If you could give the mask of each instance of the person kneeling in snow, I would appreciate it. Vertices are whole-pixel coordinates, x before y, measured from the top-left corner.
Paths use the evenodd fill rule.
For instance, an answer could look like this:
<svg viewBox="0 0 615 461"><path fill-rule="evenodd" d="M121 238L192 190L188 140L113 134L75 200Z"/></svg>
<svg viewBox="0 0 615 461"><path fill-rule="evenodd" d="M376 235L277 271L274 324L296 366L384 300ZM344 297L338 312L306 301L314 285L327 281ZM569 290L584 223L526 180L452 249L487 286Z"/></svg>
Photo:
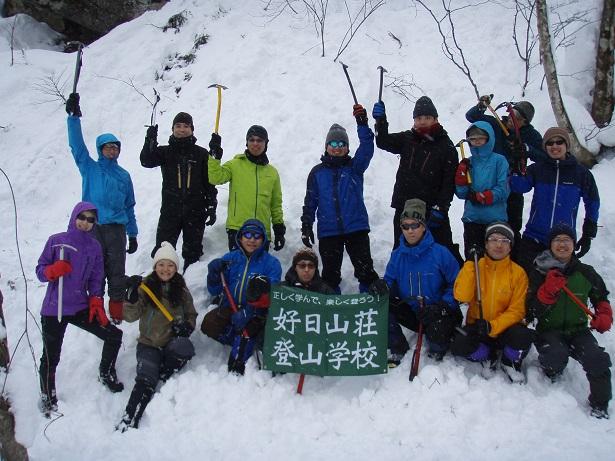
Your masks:
<svg viewBox="0 0 615 461"><path fill-rule="evenodd" d="M553 227L549 235L549 249L542 252L535 260L535 268L530 274L530 286L527 298L528 317L538 319L536 345L539 355L539 361L546 375L554 382L565 369L569 356L580 362L586 374L590 388L589 403L591 407L591 415L597 418L609 418L608 405L612 397L610 368L612 364L609 354L597 342L590 329L594 329L601 334L609 330L613 322L612 308L607 298L608 292L602 279L591 266L581 263L573 253L576 237L574 230L566 224L561 223ZM595 310L595 314L591 314L590 328L587 325L589 313L574 300L573 295L586 305L588 298Z"/></svg>
<svg viewBox="0 0 615 461"><path fill-rule="evenodd" d="M315 252L309 248L302 248L296 252L293 258L291 266L286 273L284 282L281 282L283 286L302 289L324 294L335 294L335 291L330 287L321 279L318 268L318 258Z"/></svg>
<svg viewBox="0 0 615 461"><path fill-rule="evenodd" d="M485 378L495 371L498 361L498 351L502 349L501 367L512 382L522 383L526 380L521 367L523 358L527 355L532 343L533 332L521 323L525 315L525 298L529 281L523 269L509 258L514 240L514 230L506 222L495 222L487 227L485 235L486 255L478 260L478 269L473 261L467 261L462 268L455 282L454 295L459 302L470 303L463 334L457 333L451 348L452 354L483 364ZM477 297L477 270L480 283L480 292ZM490 365L487 369L484 365L490 359ZM473 252L480 251L480 247L474 247Z"/></svg>
<svg viewBox="0 0 615 461"><path fill-rule="evenodd" d="M281 266L279 261L267 252L267 235L263 223L255 219L249 219L243 223L236 236L237 249L225 254L222 258L213 259L208 265L207 286L209 293L213 296L221 295L225 291L219 305L205 315L201 327L203 333L221 343L232 347L228 363L229 371L243 376L245 369L245 364L251 356L255 346L262 347L271 284L280 282L281 274ZM224 285L225 283L232 298L228 298Z"/></svg>
<svg viewBox="0 0 615 461"><path fill-rule="evenodd" d="M123 310L123 319L129 322L139 321L139 335L136 353L137 357L137 372L134 386L121 421L116 428L122 432L126 431L129 427L138 428L139 422L154 393L159 380L165 382L174 373L182 369L195 354L194 346L189 338L195 327L197 315L191 295L182 276L178 271L179 259L172 245L168 242L162 242L160 248L155 252L153 263L153 272L143 279L138 274L129 278Z"/></svg>

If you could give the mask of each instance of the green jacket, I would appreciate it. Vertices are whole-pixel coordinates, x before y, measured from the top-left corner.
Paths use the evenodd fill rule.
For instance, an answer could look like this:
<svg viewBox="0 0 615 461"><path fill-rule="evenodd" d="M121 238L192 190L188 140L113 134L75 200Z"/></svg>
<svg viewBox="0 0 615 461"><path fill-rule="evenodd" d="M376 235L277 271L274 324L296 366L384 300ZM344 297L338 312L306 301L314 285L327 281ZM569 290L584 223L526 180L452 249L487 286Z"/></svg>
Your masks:
<svg viewBox="0 0 615 461"><path fill-rule="evenodd" d="M260 220L265 226L268 237L271 241L271 224L283 224L282 197L281 185L278 171L271 164L259 165L254 163L247 158L246 153L236 155L233 159L221 164L220 160L209 157L208 162L208 177L211 184L218 185L230 182L226 225L227 229L239 230L245 221L252 218Z"/></svg>
<svg viewBox="0 0 615 461"><path fill-rule="evenodd" d="M534 267L530 275L530 283L527 298L528 320L537 319L536 332L541 333L549 331L560 331L566 335L573 336L588 328L588 317L582 309L562 290L559 294L557 301L551 305L547 305L540 302L537 297L538 290L545 280L545 274ZM567 279L567 286L586 306L590 300L591 306L595 306L602 301L607 301L608 292L603 280L593 267L582 263L574 256L563 272Z"/></svg>

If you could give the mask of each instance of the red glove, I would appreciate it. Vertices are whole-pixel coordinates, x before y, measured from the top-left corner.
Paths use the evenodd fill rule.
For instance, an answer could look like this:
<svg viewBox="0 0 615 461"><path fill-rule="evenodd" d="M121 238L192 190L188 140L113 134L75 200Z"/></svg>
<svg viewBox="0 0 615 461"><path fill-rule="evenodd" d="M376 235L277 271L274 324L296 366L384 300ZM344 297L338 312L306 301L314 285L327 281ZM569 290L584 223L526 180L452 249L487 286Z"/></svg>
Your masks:
<svg viewBox="0 0 615 461"><path fill-rule="evenodd" d="M367 113L365 108L361 105L360 104L357 104L353 105L353 116L354 116L356 120L358 125L367 125L368 123Z"/></svg>
<svg viewBox="0 0 615 461"><path fill-rule="evenodd" d="M557 269L550 269L547 273L545 280L538 290L537 297L540 302L547 305L553 304L557 301L560 290L567 284L567 279L561 271Z"/></svg>
<svg viewBox="0 0 615 461"><path fill-rule="evenodd" d="M455 185L460 186L466 186L469 184L468 179L468 172L470 164L468 159L463 159L459 164L456 171L455 178Z"/></svg>
<svg viewBox="0 0 615 461"><path fill-rule="evenodd" d="M265 309L270 307L270 298L269 293L263 293L257 300L249 303L252 307L260 309Z"/></svg>
<svg viewBox="0 0 615 461"><path fill-rule="evenodd" d="M123 319L123 301L109 300L109 313L112 319L115 324L120 324Z"/></svg>
<svg viewBox="0 0 615 461"><path fill-rule="evenodd" d="M482 192L474 192L469 195L470 201L483 205L493 205L493 194L491 190L487 190Z"/></svg>
<svg viewBox="0 0 615 461"><path fill-rule="evenodd" d="M95 316L101 326L105 327L110 323L105 313L103 305L103 300L101 297L91 296L89 299L89 318L88 320L91 324Z"/></svg>
<svg viewBox="0 0 615 461"><path fill-rule="evenodd" d="M613 314L612 309L609 303L605 301L600 301L595 308L596 313L594 317L590 322L590 326L596 330L600 333L603 333L607 331L611 328L613 321Z"/></svg>
<svg viewBox="0 0 615 461"><path fill-rule="evenodd" d="M57 260L52 264L47 266L44 270L44 274L47 279L52 282L57 280L60 277L69 273L72 271L72 266L68 261L64 260Z"/></svg>

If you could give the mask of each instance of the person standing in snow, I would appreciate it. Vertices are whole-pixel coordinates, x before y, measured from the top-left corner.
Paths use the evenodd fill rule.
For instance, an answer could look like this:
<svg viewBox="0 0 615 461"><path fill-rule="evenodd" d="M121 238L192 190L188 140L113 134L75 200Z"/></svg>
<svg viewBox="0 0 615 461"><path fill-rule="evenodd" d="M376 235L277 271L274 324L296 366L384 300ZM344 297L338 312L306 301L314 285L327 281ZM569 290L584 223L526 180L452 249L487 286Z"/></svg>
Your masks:
<svg viewBox="0 0 615 461"><path fill-rule="evenodd" d="M455 175L455 195L465 201L464 212L462 219L464 227L464 250L466 259L470 259L470 250L476 246L483 247L485 231L488 225L496 221L506 221L507 216L506 205L509 192L508 177L508 164L505 157L493 151L495 140L493 129L487 122L479 121L471 125L466 132L466 138L470 145L472 156L460 162Z"/></svg>
<svg viewBox="0 0 615 461"><path fill-rule="evenodd" d="M153 272L144 278L136 275L129 278L123 310L124 321L132 322L139 320L139 335L137 347L137 370L134 386L121 421L115 429L125 432L130 427L137 428L147 405L151 400L159 381L165 382L175 373L182 369L195 354L194 346L189 338L195 327L197 314L194 306L192 297L183 277L178 271L179 259L172 245L168 242L161 243L153 258ZM166 313L155 303L154 298L162 304ZM154 297L145 290L142 285L148 288ZM170 316L172 320L167 319L166 314Z"/></svg>
<svg viewBox="0 0 615 461"><path fill-rule="evenodd" d="M318 258L316 254L311 248L305 247L297 251L293 257L291 266L288 270L281 285L289 287L303 289L324 294L335 294L334 290L325 283L320 276L318 268Z"/></svg>
<svg viewBox="0 0 615 461"><path fill-rule="evenodd" d="M543 144L548 156L544 161L540 161L529 166L525 175L517 173L512 176L512 190L522 194L534 189L529 220L526 225L520 245L518 262L529 274L533 268L534 258L549 247L548 237L553 224L564 223L575 229L579 205L582 198L585 209L585 217L583 222L581 239L577 243L577 258L581 258L589 251L592 239L596 237L600 202L599 192L592 174L586 167L580 164L570 152L570 140L567 130L557 127L551 127L544 133Z"/></svg>
<svg viewBox="0 0 615 461"><path fill-rule="evenodd" d="M379 148L400 156L400 163L396 176L391 205L395 210L393 222L394 236L394 249L399 245L402 233L399 226L400 218L407 200L417 198L423 200L428 207L427 225L435 241L448 248L461 266L464 262L459 252L459 245L453 243L452 234L448 213L453 198L455 173L458 163L457 152L446 131L439 122L438 113L431 99L423 95L416 102L413 112L413 129L389 134L384 102L380 101L374 104L372 115L376 121L376 144Z"/></svg>
<svg viewBox="0 0 615 461"><path fill-rule="evenodd" d="M469 303L464 334L457 332L451 348L453 354L481 364L486 377L498 367L498 351L502 351L500 366L512 382L523 383L525 379L521 366L532 344L533 332L522 323L526 313L525 300L529 280L523 269L509 258L514 240L514 232L506 222L495 222L488 226L485 235L485 243L486 255L478 260L478 269L473 261L467 261L459 273L454 286L454 298L460 302ZM477 292L477 269L479 274L480 288L480 298ZM481 247L475 246L472 251L481 252Z"/></svg>
<svg viewBox="0 0 615 461"><path fill-rule="evenodd" d="M245 365L251 356L255 346L262 347L271 285L280 282L282 269L279 260L267 252L267 237L265 227L259 220L249 219L243 223L236 235L236 249L208 263L207 288L212 296L221 296L219 306L208 312L203 319L201 329L204 334L225 345L232 345L228 363L228 371L242 376L245 371ZM228 299L223 287L222 273L227 284L232 299ZM236 310L232 307L235 303Z"/></svg>
<svg viewBox="0 0 615 461"><path fill-rule="evenodd" d="M188 266L198 261L203 252L203 237L205 226L212 226L216 222L217 190L208 180L208 162L209 154L206 149L196 144L197 139L193 136L194 128L192 115L180 111L173 120L172 131L168 146L159 146L157 142L157 125L148 127L146 138L140 156L141 165L147 168L161 167L163 181L162 188L162 202L156 235L156 244L151 254L153 258L162 241L167 241L176 246L179 234L183 232L182 256L184 260L183 273Z"/></svg>
<svg viewBox="0 0 615 461"><path fill-rule="evenodd" d="M79 202L72 211L67 231L49 236L37 265L35 273L41 282L48 283L41 311L41 324L43 340L43 352L41 357L39 371L41 391L42 395L40 405L42 411L47 414L57 410L56 377L56 370L59 363L64 334L69 323L93 334L104 341L99 369L99 380L112 392L121 392L124 386L117 378L115 364L122 341L122 331L110 323L104 311L102 294L103 280L103 257L100 243L92 236L99 211L93 203ZM61 321L58 320L59 300L58 291L61 282L63 286L61 304ZM63 259L59 259L63 248Z"/></svg>
<svg viewBox="0 0 615 461"><path fill-rule="evenodd" d="M419 199L412 199L407 201L400 218L400 225L402 232L399 245L392 253L386 268L384 279L390 288L389 321L389 342L388 347L391 352L389 363L390 368L399 365L404 355L409 349L409 345L401 329L401 325L418 332L420 322L424 327L429 347L428 354L437 361L441 361L449 348L455 327L460 325L463 317L458 305L453 296L453 286L459 270L458 263L448 249L435 241L425 221L426 211L426 203Z"/></svg>
<svg viewBox="0 0 615 461"><path fill-rule="evenodd" d="M591 408L590 415L599 419L609 419L608 406L612 396L610 368L612 364L609 354L599 345L590 328L602 334L611 328L613 321L612 309L608 299L608 292L603 280L592 266L581 263L574 254L576 235L574 229L568 225L562 223L553 227L548 236L549 247L536 258L534 268L530 274L530 282L527 296L528 320L537 319L535 344L539 355L538 359L544 372L554 383L567 367L568 358L572 357L581 364L589 381L590 393L588 400ZM573 293L585 306L590 300L595 312L588 320L588 314L574 301L569 293Z"/></svg>
<svg viewBox="0 0 615 461"><path fill-rule="evenodd" d="M104 263L104 276L102 280L103 294L105 277L108 285L109 305L109 314L115 322L119 322L118 318L121 314L125 287L125 269L126 253L132 254L136 252L138 245L137 241L138 229L134 212L135 196L130 174L119 165L117 160L120 154L121 143L112 133L103 133L96 138L96 147L98 154L98 160L92 159L83 139L80 118L82 114L80 109L78 93L71 93L66 104L69 146L82 178L82 200L94 203L98 210L97 222L93 232L102 247ZM128 249L126 246L128 234Z"/></svg>
<svg viewBox="0 0 615 461"><path fill-rule="evenodd" d="M284 224L282 205L282 194L280 178L276 168L270 164L266 153L269 141L268 134L264 127L257 125L252 125L246 133L246 150L237 156L221 165L223 151L221 144L221 138L217 133L213 133L209 144L210 150L210 156L208 160L208 177L211 184L219 185L230 182L226 226L228 237L228 244L229 252L237 248L237 233L247 219L256 219L264 223L267 236L267 246L271 238L271 225L273 225L274 240L274 250L279 251L284 247L286 228Z"/></svg>
<svg viewBox="0 0 615 461"><path fill-rule="evenodd" d="M333 124L326 135L325 152L321 157L321 162L311 170L308 176L302 216L302 242L309 248L314 243L313 224L317 220L317 233L319 244L319 251L323 266L322 279L339 294L344 247L347 251L355 270L355 277L359 280L359 292L367 292L370 284L379 278L373 267L370 247L368 215L363 198L363 184L364 174L370 163L374 153L373 132L369 127L366 110L362 106L357 104L353 108L357 124L357 130L360 144L353 158L349 156L349 139L346 130L338 124Z"/></svg>

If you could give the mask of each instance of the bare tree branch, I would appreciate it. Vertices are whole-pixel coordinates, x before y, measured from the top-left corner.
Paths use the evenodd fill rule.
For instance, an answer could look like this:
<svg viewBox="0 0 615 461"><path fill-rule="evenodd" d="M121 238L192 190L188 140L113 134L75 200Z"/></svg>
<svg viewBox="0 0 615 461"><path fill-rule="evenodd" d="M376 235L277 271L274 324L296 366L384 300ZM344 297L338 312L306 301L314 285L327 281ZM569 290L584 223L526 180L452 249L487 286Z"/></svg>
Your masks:
<svg viewBox="0 0 615 461"><path fill-rule="evenodd" d="M340 43L334 62L335 62L346 49L363 23L380 7L385 4L385 0L378 0L374 1L368 0L364 0L362 5L354 16L352 17L346 0L344 2L348 16L349 26L345 34Z"/></svg>
<svg viewBox="0 0 615 461"><path fill-rule="evenodd" d="M41 78L35 83L32 85L33 89L46 97L46 99L37 102L37 104L42 104L54 102L58 102L62 104L65 104L67 100L64 94L65 89L69 79L64 77L64 71L57 75L54 72Z"/></svg>
<svg viewBox="0 0 615 461"><path fill-rule="evenodd" d="M101 78L117 81L122 83L130 87L138 94L144 98L150 105L154 106L154 101L150 100L134 83L133 77L130 77L127 81L120 78L101 75L96 74L96 77Z"/></svg>

